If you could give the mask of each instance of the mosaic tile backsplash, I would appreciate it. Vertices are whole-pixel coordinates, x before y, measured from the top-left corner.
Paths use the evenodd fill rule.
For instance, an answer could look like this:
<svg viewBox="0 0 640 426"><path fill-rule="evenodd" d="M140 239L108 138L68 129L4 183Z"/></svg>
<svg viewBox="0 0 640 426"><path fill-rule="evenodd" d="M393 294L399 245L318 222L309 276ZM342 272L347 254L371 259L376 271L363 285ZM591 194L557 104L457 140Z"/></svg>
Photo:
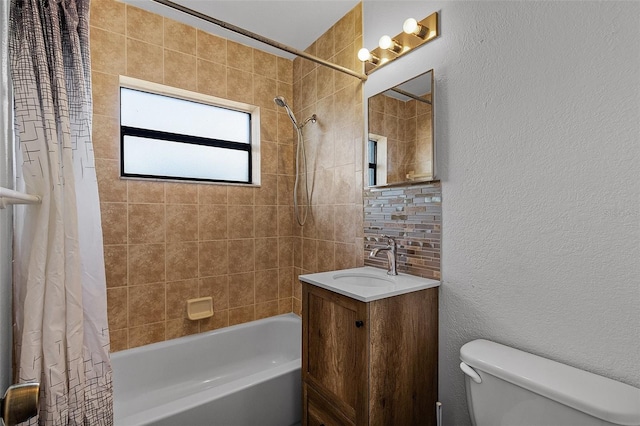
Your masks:
<svg viewBox="0 0 640 426"><path fill-rule="evenodd" d="M364 265L387 268L387 257L380 253L376 258L369 258L369 252L374 248L386 245L387 239L380 236L384 234L394 238L397 244L397 271L432 279L440 279L441 219L441 187L439 181L427 184L405 187L396 187L376 189L368 189L364 191Z"/></svg>

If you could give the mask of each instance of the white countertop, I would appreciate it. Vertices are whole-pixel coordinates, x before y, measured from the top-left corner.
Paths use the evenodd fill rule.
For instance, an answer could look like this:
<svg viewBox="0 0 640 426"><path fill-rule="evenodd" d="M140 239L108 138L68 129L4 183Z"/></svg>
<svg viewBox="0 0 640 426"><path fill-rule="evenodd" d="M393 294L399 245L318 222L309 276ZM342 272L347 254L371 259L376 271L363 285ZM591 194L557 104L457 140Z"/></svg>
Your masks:
<svg viewBox="0 0 640 426"><path fill-rule="evenodd" d="M302 275L298 276L301 281L347 296L360 301L367 302L404 294L424 289L440 286L440 281L400 273L396 276L387 275L386 270L368 266L357 268Z"/></svg>

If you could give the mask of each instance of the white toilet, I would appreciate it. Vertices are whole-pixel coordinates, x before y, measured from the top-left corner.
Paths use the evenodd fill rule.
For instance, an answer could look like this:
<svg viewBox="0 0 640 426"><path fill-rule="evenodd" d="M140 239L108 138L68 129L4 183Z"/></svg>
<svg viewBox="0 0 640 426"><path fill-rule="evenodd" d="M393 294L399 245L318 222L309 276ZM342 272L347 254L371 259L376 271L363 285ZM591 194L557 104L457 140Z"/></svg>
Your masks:
<svg viewBox="0 0 640 426"><path fill-rule="evenodd" d="M640 426L640 389L538 356L486 340L475 340L464 345L460 350L461 368L466 375L467 402L473 426L602 426L615 425Z"/></svg>

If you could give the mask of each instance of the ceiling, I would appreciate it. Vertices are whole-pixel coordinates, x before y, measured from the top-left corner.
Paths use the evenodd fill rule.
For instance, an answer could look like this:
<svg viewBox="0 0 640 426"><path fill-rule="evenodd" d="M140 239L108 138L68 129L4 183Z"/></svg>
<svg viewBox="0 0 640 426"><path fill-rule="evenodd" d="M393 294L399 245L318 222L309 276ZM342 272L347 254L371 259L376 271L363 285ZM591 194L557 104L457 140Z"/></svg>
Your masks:
<svg viewBox="0 0 640 426"><path fill-rule="evenodd" d="M350 10L358 4L359 0L232 0L173 0L175 3L266 37L299 50L304 50L332 26ZM188 24L219 36L293 60L294 55L282 51L224 29L208 22L189 16L149 0L122 0L127 3Z"/></svg>

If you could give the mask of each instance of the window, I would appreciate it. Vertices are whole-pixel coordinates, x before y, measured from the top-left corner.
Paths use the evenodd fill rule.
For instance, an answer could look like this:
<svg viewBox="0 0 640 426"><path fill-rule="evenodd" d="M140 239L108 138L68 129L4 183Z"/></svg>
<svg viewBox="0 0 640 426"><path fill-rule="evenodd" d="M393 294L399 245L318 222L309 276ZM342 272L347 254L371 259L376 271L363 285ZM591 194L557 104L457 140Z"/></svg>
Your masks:
<svg viewBox="0 0 640 426"><path fill-rule="evenodd" d="M259 108L251 105L240 103L125 77L121 77L120 86L121 124L121 176L135 178L219 182L228 183L259 184L260 171L259 164Z"/></svg>
<svg viewBox="0 0 640 426"><path fill-rule="evenodd" d="M377 185L376 173L377 165L377 141L369 139L368 144L368 185L373 186Z"/></svg>
<svg viewBox="0 0 640 426"><path fill-rule="evenodd" d="M367 168L367 182L368 186L379 186L387 184L387 137L382 136L371 133L369 133L367 148L367 160L366 164Z"/></svg>

